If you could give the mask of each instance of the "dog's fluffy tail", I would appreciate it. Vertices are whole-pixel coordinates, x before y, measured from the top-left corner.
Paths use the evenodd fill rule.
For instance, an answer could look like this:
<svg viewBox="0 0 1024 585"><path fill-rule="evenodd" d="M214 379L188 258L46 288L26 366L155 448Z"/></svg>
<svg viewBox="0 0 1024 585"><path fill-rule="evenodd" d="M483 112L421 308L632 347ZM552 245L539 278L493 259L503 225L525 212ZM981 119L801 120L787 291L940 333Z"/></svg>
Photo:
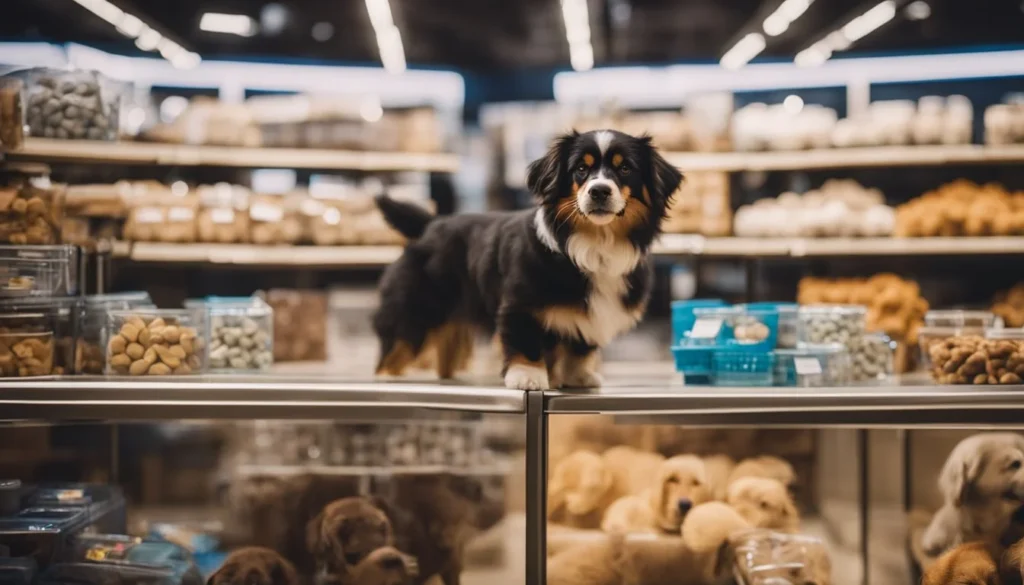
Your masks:
<svg viewBox="0 0 1024 585"><path fill-rule="evenodd" d="M435 217L425 209L413 203L401 202L382 194L376 197L375 201L385 220L395 229L409 240L414 240L422 236L428 225Z"/></svg>

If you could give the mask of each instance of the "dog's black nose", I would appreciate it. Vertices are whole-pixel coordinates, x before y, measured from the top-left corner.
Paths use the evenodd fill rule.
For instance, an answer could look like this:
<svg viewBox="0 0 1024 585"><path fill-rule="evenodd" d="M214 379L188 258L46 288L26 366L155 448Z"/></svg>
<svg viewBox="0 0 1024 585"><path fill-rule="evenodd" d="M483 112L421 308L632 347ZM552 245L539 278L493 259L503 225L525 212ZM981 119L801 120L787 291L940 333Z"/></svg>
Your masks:
<svg viewBox="0 0 1024 585"><path fill-rule="evenodd" d="M693 502L689 499L684 498L678 500L677 505L680 515L685 515L691 510L693 506Z"/></svg>
<svg viewBox="0 0 1024 585"><path fill-rule="evenodd" d="M610 186L601 184L602 185L595 185L590 188L589 194L591 199L596 203L602 203L606 201L610 198L612 191Z"/></svg>

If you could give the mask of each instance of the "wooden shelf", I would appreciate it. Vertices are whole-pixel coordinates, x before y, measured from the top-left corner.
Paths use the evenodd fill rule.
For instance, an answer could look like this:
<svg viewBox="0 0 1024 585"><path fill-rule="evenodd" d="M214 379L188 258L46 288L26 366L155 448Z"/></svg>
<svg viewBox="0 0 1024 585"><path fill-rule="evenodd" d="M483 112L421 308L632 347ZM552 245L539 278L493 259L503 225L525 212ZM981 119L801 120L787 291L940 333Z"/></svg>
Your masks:
<svg viewBox="0 0 1024 585"><path fill-rule="evenodd" d="M103 164L133 164L179 166L208 166L254 168L289 168L376 171L410 171L453 172L458 169L459 161L457 155L306 149L258 148L180 145L151 143L82 141L32 138L26 140L22 148L4 154L12 161L56 161Z"/></svg>
<svg viewBox="0 0 1024 585"><path fill-rule="evenodd" d="M745 238L720 238L675 234L664 234L654 249L655 254L731 257L818 257L863 256L984 255L1024 254L1024 237L946 237L924 238Z"/></svg>
<svg viewBox="0 0 1024 585"><path fill-rule="evenodd" d="M795 151L708 153L688 153L674 152L666 153L666 157L671 163L685 171L756 171L909 166L935 166L947 164L992 164L1018 162L1024 161L1024 145L989 146L973 145L897 146L841 148Z"/></svg>

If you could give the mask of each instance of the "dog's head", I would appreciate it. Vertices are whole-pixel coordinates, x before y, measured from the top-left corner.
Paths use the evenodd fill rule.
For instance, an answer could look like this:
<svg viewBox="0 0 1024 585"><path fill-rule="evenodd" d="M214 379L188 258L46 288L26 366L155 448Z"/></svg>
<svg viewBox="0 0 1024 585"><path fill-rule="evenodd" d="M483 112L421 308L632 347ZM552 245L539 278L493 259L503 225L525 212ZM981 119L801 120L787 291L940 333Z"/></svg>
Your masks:
<svg viewBox="0 0 1024 585"><path fill-rule="evenodd" d="M782 483L773 479L757 477L747 477L738 479L728 486L726 502L754 527L770 529L793 533L799 529L799 516L788 490Z"/></svg>
<svg viewBox="0 0 1024 585"><path fill-rule="evenodd" d="M415 558L404 554L392 547L383 547L372 552L368 555L353 569L350 581L351 585L411 585L418 574L418 564Z"/></svg>
<svg viewBox="0 0 1024 585"><path fill-rule="evenodd" d="M652 145L649 137L635 137L612 130L600 130L580 134L575 131L557 138L546 155L529 166L527 185L540 201L544 225L537 228L546 230L541 238L549 245L556 244L564 251L570 235L610 236L630 243L644 252L658 233L672 196L682 181L682 174L664 159Z"/></svg>
<svg viewBox="0 0 1024 585"><path fill-rule="evenodd" d="M796 474L791 464L780 458L772 456L760 456L742 460L732 471L729 477L729 484L745 477L756 477L773 479L781 483L791 492L795 489L796 479Z"/></svg>
<svg viewBox="0 0 1024 585"><path fill-rule="evenodd" d="M1016 502L1024 501L1024 436L1013 433L985 433L969 437L960 442L951 453L944 466L939 479L939 484L946 501L958 506L970 503L985 503L1000 499Z"/></svg>
<svg viewBox="0 0 1024 585"><path fill-rule="evenodd" d="M292 564L275 551L261 547L247 547L232 552L226 559L221 568L211 575L207 581L207 585L299 585L299 579L296 570Z"/></svg>
<svg viewBox="0 0 1024 585"><path fill-rule="evenodd" d="M345 575L350 573L353 566L357 565L373 551L393 544L392 526L385 513L365 498L357 497L350 497L331 502L307 526L307 546L321 568L333 574Z"/></svg>
<svg viewBox="0 0 1024 585"><path fill-rule="evenodd" d="M554 470L549 489L549 512L555 512L561 507L569 514L574 516L585 515L597 509L613 486L613 478L600 455L586 451L576 451L558 463Z"/></svg>
<svg viewBox="0 0 1024 585"><path fill-rule="evenodd" d="M668 459L660 466L656 483L651 490L651 507L655 514L659 527L668 532L674 532L678 530L684 518L692 508L711 499L711 493L703 461L698 457L691 455L680 455Z"/></svg>
<svg viewBox="0 0 1024 585"><path fill-rule="evenodd" d="M921 585L998 585L1002 583L998 564L993 555L991 545L980 542L971 542L959 546L942 555L931 565L926 569L922 577Z"/></svg>

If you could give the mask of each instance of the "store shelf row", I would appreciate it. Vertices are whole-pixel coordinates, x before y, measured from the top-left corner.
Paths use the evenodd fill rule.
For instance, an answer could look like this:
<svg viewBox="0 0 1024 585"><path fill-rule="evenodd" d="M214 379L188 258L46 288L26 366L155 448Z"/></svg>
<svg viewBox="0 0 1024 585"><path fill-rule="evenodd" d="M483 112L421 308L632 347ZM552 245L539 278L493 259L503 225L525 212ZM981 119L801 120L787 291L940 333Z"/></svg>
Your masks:
<svg viewBox="0 0 1024 585"><path fill-rule="evenodd" d="M677 152L667 153L666 158L673 164L686 171L723 171L727 172L795 170L912 166L934 166L950 164L998 164L1024 161L1024 145L991 146L967 144L962 145L906 146L888 146L824 149L793 151L706 153L687 153Z"/></svg>
<svg viewBox="0 0 1024 585"><path fill-rule="evenodd" d="M1024 253L1024 237L862 238L717 238L694 235L665 234L654 248L654 253L665 256L752 257L827 257L850 256L1002 255ZM402 254L402 246L268 246L247 244L167 243L145 242L117 242L110 248L113 257L142 263L235 265L244 266L363 267L387 266Z"/></svg>
<svg viewBox="0 0 1024 585"><path fill-rule="evenodd" d="M596 413L699 425L744 425L887 426L969 424L1019 424L1024 418L1024 386L941 386L914 377L901 379L889 385L828 388L744 388L684 386L677 374L613 377L604 388L589 391L532 393L505 389L494 380L481 384L466 383L351 381L339 382L331 376L209 376L160 381L93 378L60 378L4 382L0 387L0 420L41 420L98 419L113 420L199 418L236 419L260 418L356 420L390 418L388 414L407 416L410 411L454 411L476 413L526 413L532 396L542 398L543 412L550 415ZM656 363L650 370L662 371Z"/></svg>
<svg viewBox="0 0 1024 585"><path fill-rule="evenodd" d="M252 168L330 169L365 171L402 171L455 172L459 165L458 156L451 154L442 154L302 149L228 147L126 142L100 142L33 138L27 139L20 149L5 153L5 157L13 161L29 161L176 166L206 166Z"/></svg>

